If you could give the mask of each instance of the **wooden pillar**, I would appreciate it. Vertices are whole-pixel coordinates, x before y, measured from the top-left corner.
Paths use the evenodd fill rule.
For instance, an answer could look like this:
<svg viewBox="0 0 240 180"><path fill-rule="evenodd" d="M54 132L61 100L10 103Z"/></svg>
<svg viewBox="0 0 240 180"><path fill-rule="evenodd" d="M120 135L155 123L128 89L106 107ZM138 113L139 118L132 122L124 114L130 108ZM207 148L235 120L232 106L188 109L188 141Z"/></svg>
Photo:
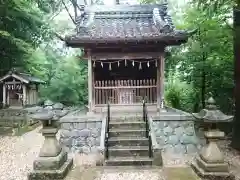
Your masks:
<svg viewBox="0 0 240 180"><path fill-rule="evenodd" d="M89 49L88 54L88 105L89 113L93 112L93 75L92 62L91 53Z"/></svg>
<svg viewBox="0 0 240 180"><path fill-rule="evenodd" d="M35 96L35 104L38 104L38 88L37 90L38 85L36 83Z"/></svg>
<svg viewBox="0 0 240 180"><path fill-rule="evenodd" d="M9 90L8 88L7 95L7 105L10 105L10 95Z"/></svg>
<svg viewBox="0 0 240 180"><path fill-rule="evenodd" d="M164 101L164 68L165 70L164 63L164 53L162 53L158 60L157 73L157 110L159 113L160 109L165 108L163 107Z"/></svg>
<svg viewBox="0 0 240 180"><path fill-rule="evenodd" d="M165 79L164 75L165 67L165 63L164 52L161 56L160 61L161 61L161 65L160 68L161 68L160 72L161 86L160 84L161 90L160 90L161 92L161 108L164 108L164 89L165 91L164 83Z"/></svg>
<svg viewBox="0 0 240 180"><path fill-rule="evenodd" d="M3 101L2 102L4 107L7 103L7 99L6 92L6 86L7 85L3 84Z"/></svg>
<svg viewBox="0 0 240 180"><path fill-rule="evenodd" d="M160 57L157 62L157 111L160 112L161 104L161 76L160 78L161 74L161 57Z"/></svg>
<svg viewBox="0 0 240 180"><path fill-rule="evenodd" d="M36 84L36 104L38 104L39 100L39 84Z"/></svg>
<svg viewBox="0 0 240 180"><path fill-rule="evenodd" d="M93 62L91 60L92 70L92 111L96 110L95 109L95 87L94 89L95 85L95 78L94 75L95 77L94 69L93 64L92 66Z"/></svg>
<svg viewBox="0 0 240 180"><path fill-rule="evenodd" d="M27 103L27 89L26 84L22 84L23 96L23 105L26 105Z"/></svg>

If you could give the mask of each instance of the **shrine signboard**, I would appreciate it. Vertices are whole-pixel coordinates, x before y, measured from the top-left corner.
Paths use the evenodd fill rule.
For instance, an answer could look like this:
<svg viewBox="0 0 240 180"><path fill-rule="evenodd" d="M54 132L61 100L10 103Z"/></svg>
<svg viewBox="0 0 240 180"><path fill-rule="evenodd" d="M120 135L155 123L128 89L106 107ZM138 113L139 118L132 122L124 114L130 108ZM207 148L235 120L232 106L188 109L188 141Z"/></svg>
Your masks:
<svg viewBox="0 0 240 180"><path fill-rule="evenodd" d="M22 85L20 84L6 84L6 88L9 90L22 90Z"/></svg>

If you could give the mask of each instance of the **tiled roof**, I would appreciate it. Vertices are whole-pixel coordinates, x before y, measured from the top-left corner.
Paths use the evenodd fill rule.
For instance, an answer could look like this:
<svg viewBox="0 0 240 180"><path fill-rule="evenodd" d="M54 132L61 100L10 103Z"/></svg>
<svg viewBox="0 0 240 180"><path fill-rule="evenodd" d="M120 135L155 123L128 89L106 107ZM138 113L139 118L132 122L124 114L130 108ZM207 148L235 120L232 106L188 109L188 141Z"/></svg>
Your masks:
<svg viewBox="0 0 240 180"><path fill-rule="evenodd" d="M33 76L29 74L23 73L17 73L19 74L15 74L23 78L24 79L28 80L29 82L40 83L44 83L44 81L37 77Z"/></svg>
<svg viewBox="0 0 240 180"><path fill-rule="evenodd" d="M44 83L44 81L36 77L26 73L22 73L14 71L10 71L9 73L0 79L0 81L4 81L11 77L13 77L21 81L24 81L26 83Z"/></svg>
<svg viewBox="0 0 240 180"><path fill-rule="evenodd" d="M80 17L78 17L77 22L77 34L70 36L66 36L66 44L70 46L76 43L82 44L101 43L115 42L122 41L126 42L133 41L152 40L156 41L173 40L181 40L186 41L188 37L188 33L185 31L176 31L171 18L167 13L167 6L164 4L160 5L118 5L112 6L98 5L87 7Z"/></svg>

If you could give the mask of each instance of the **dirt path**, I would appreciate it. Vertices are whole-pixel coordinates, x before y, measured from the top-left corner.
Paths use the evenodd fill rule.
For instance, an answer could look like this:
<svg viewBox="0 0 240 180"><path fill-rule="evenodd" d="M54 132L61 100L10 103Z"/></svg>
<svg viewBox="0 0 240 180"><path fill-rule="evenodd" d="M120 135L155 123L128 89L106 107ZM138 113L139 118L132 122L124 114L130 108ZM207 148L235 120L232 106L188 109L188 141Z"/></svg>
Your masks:
<svg viewBox="0 0 240 180"><path fill-rule="evenodd" d="M27 174L32 168L33 161L37 156L41 146L43 142L43 138L39 131L41 127L38 127L38 128L21 136L0 136L0 180L23 180L27 179Z"/></svg>

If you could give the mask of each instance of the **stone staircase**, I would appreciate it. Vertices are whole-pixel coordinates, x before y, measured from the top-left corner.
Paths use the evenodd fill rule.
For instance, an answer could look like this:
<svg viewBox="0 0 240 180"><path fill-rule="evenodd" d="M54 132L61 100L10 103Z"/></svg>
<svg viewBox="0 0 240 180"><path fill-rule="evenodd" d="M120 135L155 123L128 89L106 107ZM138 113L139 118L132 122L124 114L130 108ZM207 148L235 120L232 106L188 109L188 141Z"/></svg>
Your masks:
<svg viewBox="0 0 240 180"><path fill-rule="evenodd" d="M153 160L150 156L151 149L149 149L149 139L146 135L146 124L142 118L134 117L125 117L124 119L112 118L109 123L109 130L108 134L109 136L107 142L107 148L108 157L105 161L106 166L139 166L143 165L147 166L152 165Z"/></svg>

